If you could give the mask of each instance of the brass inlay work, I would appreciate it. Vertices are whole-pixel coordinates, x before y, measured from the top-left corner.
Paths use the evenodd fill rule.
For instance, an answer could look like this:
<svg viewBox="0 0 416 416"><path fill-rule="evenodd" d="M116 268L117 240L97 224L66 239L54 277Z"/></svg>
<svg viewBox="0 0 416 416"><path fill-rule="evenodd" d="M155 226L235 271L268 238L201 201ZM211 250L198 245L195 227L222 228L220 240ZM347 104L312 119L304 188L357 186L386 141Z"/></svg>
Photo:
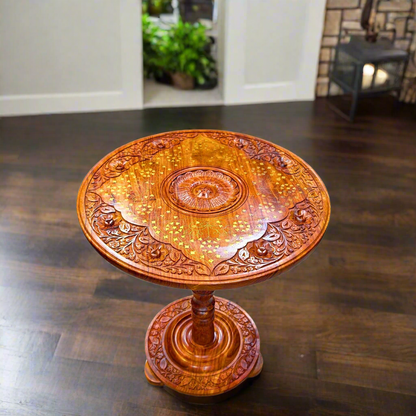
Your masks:
<svg viewBox="0 0 416 416"><path fill-rule="evenodd" d="M200 262L212 269L225 260L229 259L250 241L259 239L266 231L267 223L279 221L287 216L290 208L306 198L307 189L303 183L296 180L290 173L273 168L267 162L249 157L236 147L230 147L223 143L201 134L197 136L183 140L180 145L158 151L151 158L133 163L125 162L125 169L121 174L111 177L100 185L96 192L105 202L121 212L124 219L131 224L148 227L150 235L159 242L171 245L193 261ZM215 212L205 211L191 212L175 205L168 197L167 181L189 172L195 172L199 170L220 172L238 184L239 194L229 199L231 207ZM196 189L199 199L211 195L212 188L205 185ZM162 260L151 256L155 263Z"/></svg>

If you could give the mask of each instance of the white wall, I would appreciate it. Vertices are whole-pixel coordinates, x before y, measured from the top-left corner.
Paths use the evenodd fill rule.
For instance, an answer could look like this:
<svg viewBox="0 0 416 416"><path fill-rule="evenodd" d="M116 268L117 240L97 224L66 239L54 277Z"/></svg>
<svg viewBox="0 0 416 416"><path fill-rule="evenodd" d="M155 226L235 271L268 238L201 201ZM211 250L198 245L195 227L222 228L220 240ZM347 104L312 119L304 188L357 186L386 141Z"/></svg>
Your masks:
<svg viewBox="0 0 416 416"><path fill-rule="evenodd" d="M317 73L320 43L322 34L325 11L325 0L227 0L226 8L224 67L224 100L226 104L236 104L314 99L315 83Z"/></svg>
<svg viewBox="0 0 416 416"><path fill-rule="evenodd" d="M0 114L26 114L106 110L142 107L141 12L141 2L137 0L0 0Z"/></svg>

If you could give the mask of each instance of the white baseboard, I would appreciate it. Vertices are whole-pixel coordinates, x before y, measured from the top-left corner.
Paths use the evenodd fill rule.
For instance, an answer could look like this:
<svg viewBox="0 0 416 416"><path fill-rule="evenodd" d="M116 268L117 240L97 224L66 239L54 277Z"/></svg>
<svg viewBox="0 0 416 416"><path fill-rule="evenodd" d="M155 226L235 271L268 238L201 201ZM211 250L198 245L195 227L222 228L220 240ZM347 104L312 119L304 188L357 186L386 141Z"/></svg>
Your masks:
<svg viewBox="0 0 416 416"><path fill-rule="evenodd" d="M32 115L43 114L107 111L142 109L142 103L141 97L135 97L131 94L126 94L121 91L110 91L106 92L80 93L58 94L13 95L11 96L0 96L0 116Z"/></svg>

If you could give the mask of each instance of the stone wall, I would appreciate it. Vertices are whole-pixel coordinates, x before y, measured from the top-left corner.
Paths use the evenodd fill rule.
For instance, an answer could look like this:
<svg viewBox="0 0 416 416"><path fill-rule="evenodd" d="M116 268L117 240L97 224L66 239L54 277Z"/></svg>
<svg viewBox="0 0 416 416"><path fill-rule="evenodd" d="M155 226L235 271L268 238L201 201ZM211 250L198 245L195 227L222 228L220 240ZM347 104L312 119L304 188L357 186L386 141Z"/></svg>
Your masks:
<svg viewBox="0 0 416 416"><path fill-rule="evenodd" d="M408 51L410 50L412 54L404 82L401 100L408 102L416 102L416 26L415 18L416 0L375 0L377 6L376 22L380 28L379 37L386 37L395 41L395 46ZM316 96L326 96L328 92L330 63L335 59L335 48L338 42L340 32L342 29L342 37L365 33L361 28L360 22L362 10L366 0L327 0L326 15L322 40L316 92ZM334 95L340 93L339 87L332 83L330 94Z"/></svg>

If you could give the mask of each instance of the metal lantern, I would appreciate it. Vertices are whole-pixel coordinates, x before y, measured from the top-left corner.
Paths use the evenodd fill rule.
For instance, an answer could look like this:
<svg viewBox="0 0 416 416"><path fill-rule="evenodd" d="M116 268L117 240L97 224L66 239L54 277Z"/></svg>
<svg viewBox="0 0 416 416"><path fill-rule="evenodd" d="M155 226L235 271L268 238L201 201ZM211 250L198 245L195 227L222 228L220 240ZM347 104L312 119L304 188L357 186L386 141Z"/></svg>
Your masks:
<svg viewBox="0 0 416 416"><path fill-rule="evenodd" d="M353 122L357 109L358 98L365 96L376 95L388 93L395 90L398 98L400 95L400 91L409 56L408 52L395 48L390 40L386 39L380 39L375 43L367 42L363 36L351 36L348 43L339 43L336 49L335 60L329 75L329 81L328 96L332 81L338 85L345 94L352 94L352 100L349 113L344 113L329 99L330 106L339 114L348 120Z"/></svg>
<svg viewBox="0 0 416 416"><path fill-rule="evenodd" d="M356 113L358 99L364 96L384 94L395 90L399 98L403 78L409 57L408 52L402 50L394 47L392 42L387 39L379 39L376 43L367 42L363 36L351 36L348 43L339 43L336 49L335 61L329 75L329 82L328 95L332 83L337 84L345 94L352 94L352 101L349 113L344 113L329 99L330 106L339 114L350 121L353 121Z"/></svg>

